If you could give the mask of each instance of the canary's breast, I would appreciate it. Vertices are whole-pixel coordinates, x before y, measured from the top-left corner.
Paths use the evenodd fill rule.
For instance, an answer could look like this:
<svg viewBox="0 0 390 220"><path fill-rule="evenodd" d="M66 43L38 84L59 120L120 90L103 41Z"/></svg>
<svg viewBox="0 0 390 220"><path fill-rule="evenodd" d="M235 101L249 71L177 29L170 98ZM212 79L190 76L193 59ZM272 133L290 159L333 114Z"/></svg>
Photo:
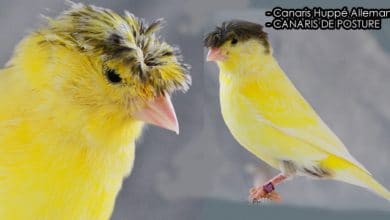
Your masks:
<svg viewBox="0 0 390 220"><path fill-rule="evenodd" d="M130 141L114 146L91 145L81 134L73 134L54 131L45 131L45 127L53 127L52 121L48 120L31 123L25 120L15 125L8 125L9 132L0 129L4 135L0 139L0 219L108 219L113 209L116 196L121 187L123 178L129 174L134 160L134 143Z"/></svg>
<svg viewBox="0 0 390 220"><path fill-rule="evenodd" d="M233 81L223 73L220 74L220 102L222 115L226 124L234 138L245 148L252 153L272 166L279 167L279 163L272 155L276 154L270 151L274 150L266 145L264 132L267 128L265 124L260 123L257 119L258 116L254 109L250 107L240 92L240 85Z"/></svg>

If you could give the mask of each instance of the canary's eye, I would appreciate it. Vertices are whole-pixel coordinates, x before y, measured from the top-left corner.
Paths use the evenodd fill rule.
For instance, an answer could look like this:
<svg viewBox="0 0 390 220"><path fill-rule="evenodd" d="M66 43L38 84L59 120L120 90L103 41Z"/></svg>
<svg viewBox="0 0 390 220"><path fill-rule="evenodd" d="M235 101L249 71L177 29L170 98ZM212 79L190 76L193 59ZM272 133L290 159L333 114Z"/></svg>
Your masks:
<svg viewBox="0 0 390 220"><path fill-rule="evenodd" d="M122 80L120 76L115 70L111 69L109 69L109 68L105 70L105 73L108 80L112 83L120 83Z"/></svg>
<svg viewBox="0 0 390 220"><path fill-rule="evenodd" d="M231 41L231 44L234 45L238 43L238 39L237 38L233 38Z"/></svg>

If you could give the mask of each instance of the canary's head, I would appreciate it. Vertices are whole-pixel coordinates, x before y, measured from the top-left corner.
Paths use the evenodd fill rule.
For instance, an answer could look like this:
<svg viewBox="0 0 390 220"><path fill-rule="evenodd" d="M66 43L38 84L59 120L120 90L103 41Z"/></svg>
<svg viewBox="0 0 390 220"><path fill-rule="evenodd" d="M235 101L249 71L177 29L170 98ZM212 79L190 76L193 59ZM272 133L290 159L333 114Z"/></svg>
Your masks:
<svg viewBox="0 0 390 220"><path fill-rule="evenodd" d="M253 60L254 57L259 58L265 57L271 54L271 50L267 35L267 33L263 31L263 27L262 25L246 21L238 20L224 21L221 26L216 27L215 30L207 34L204 40L204 44L209 50L207 56L207 61L215 61L221 67L233 69L239 65L241 65L240 60Z"/></svg>
<svg viewBox="0 0 390 220"><path fill-rule="evenodd" d="M186 91L190 84L190 77L187 73L188 66L182 63L181 56L178 50L160 39L156 32L161 26L161 20L157 20L148 25L142 20L127 12L121 16L108 9L92 6L72 3L71 8L54 19L49 18L46 26L36 31L33 35L37 45L32 51L31 46L25 47L19 54L29 53L35 61L29 65L32 72L35 69L30 67L42 64L35 75L44 75L49 88L60 94L74 104L99 111L106 117L113 117L143 121L178 132L178 124L173 106L169 97L176 90Z"/></svg>

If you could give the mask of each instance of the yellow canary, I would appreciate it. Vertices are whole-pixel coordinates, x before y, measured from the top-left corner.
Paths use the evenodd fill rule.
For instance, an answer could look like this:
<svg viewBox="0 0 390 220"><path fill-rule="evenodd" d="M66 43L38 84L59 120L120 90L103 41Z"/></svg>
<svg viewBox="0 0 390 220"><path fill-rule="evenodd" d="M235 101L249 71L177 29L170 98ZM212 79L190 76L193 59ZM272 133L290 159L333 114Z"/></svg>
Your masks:
<svg viewBox="0 0 390 220"><path fill-rule="evenodd" d="M390 201L390 192L375 180L371 175L348 151L341 141L326 125L302 96L285 74L272 54L272 50L268 38L261 25L246 21L232 20L224 23L206 36L204 42L209 51L207 60L216 62L220 71L219 79L220 83L220 100L222 115L231 133L239 143L256 156L275 168L280 169L281 173L262 186L253 187L250 191L250 198L255 201L266 197L275 201L281 198L274 190L275 186L287 178L300 175L323 179L334 179L366 188Z"/></svg>
<svg viewBox="0 0 390 220"><path fill-rule="evenodd" d="M121 187L122 181L131 171L134 158L134 142L141 133L144 122L154 124L178 132L178 125L173 107L169 97L171 93L177 90L187 90L190 82L186 65L182 63L178 50L160 40L156 33L162 21L158 20L149 25L128 12L121 16L108 9L72 3L71 8L54 19L48 18L48 24L26 36L18 46L13 56L4 69L0 70L0 219L24 220L29 219L62 219L66 220L87 219L109 219L113 209L116 196Z"/></svg>

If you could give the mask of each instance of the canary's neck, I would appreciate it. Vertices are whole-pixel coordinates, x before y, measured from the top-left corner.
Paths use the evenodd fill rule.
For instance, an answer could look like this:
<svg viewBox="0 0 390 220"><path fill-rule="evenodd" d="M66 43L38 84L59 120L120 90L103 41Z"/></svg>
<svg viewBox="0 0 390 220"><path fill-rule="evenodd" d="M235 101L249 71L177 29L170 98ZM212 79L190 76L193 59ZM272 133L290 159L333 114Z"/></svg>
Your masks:
<svg viewBox="0 0 390 220"><path fill-rule="evenodd" d="M272 54L254 53L241 55L242 57L234 59L230 59L226 62L217 62L220 70L220 78L223 80L221 81L226 83L231 81L238 82L262 78L278 73L280 71L274 71L281 69L278 63Z"/></svg>

